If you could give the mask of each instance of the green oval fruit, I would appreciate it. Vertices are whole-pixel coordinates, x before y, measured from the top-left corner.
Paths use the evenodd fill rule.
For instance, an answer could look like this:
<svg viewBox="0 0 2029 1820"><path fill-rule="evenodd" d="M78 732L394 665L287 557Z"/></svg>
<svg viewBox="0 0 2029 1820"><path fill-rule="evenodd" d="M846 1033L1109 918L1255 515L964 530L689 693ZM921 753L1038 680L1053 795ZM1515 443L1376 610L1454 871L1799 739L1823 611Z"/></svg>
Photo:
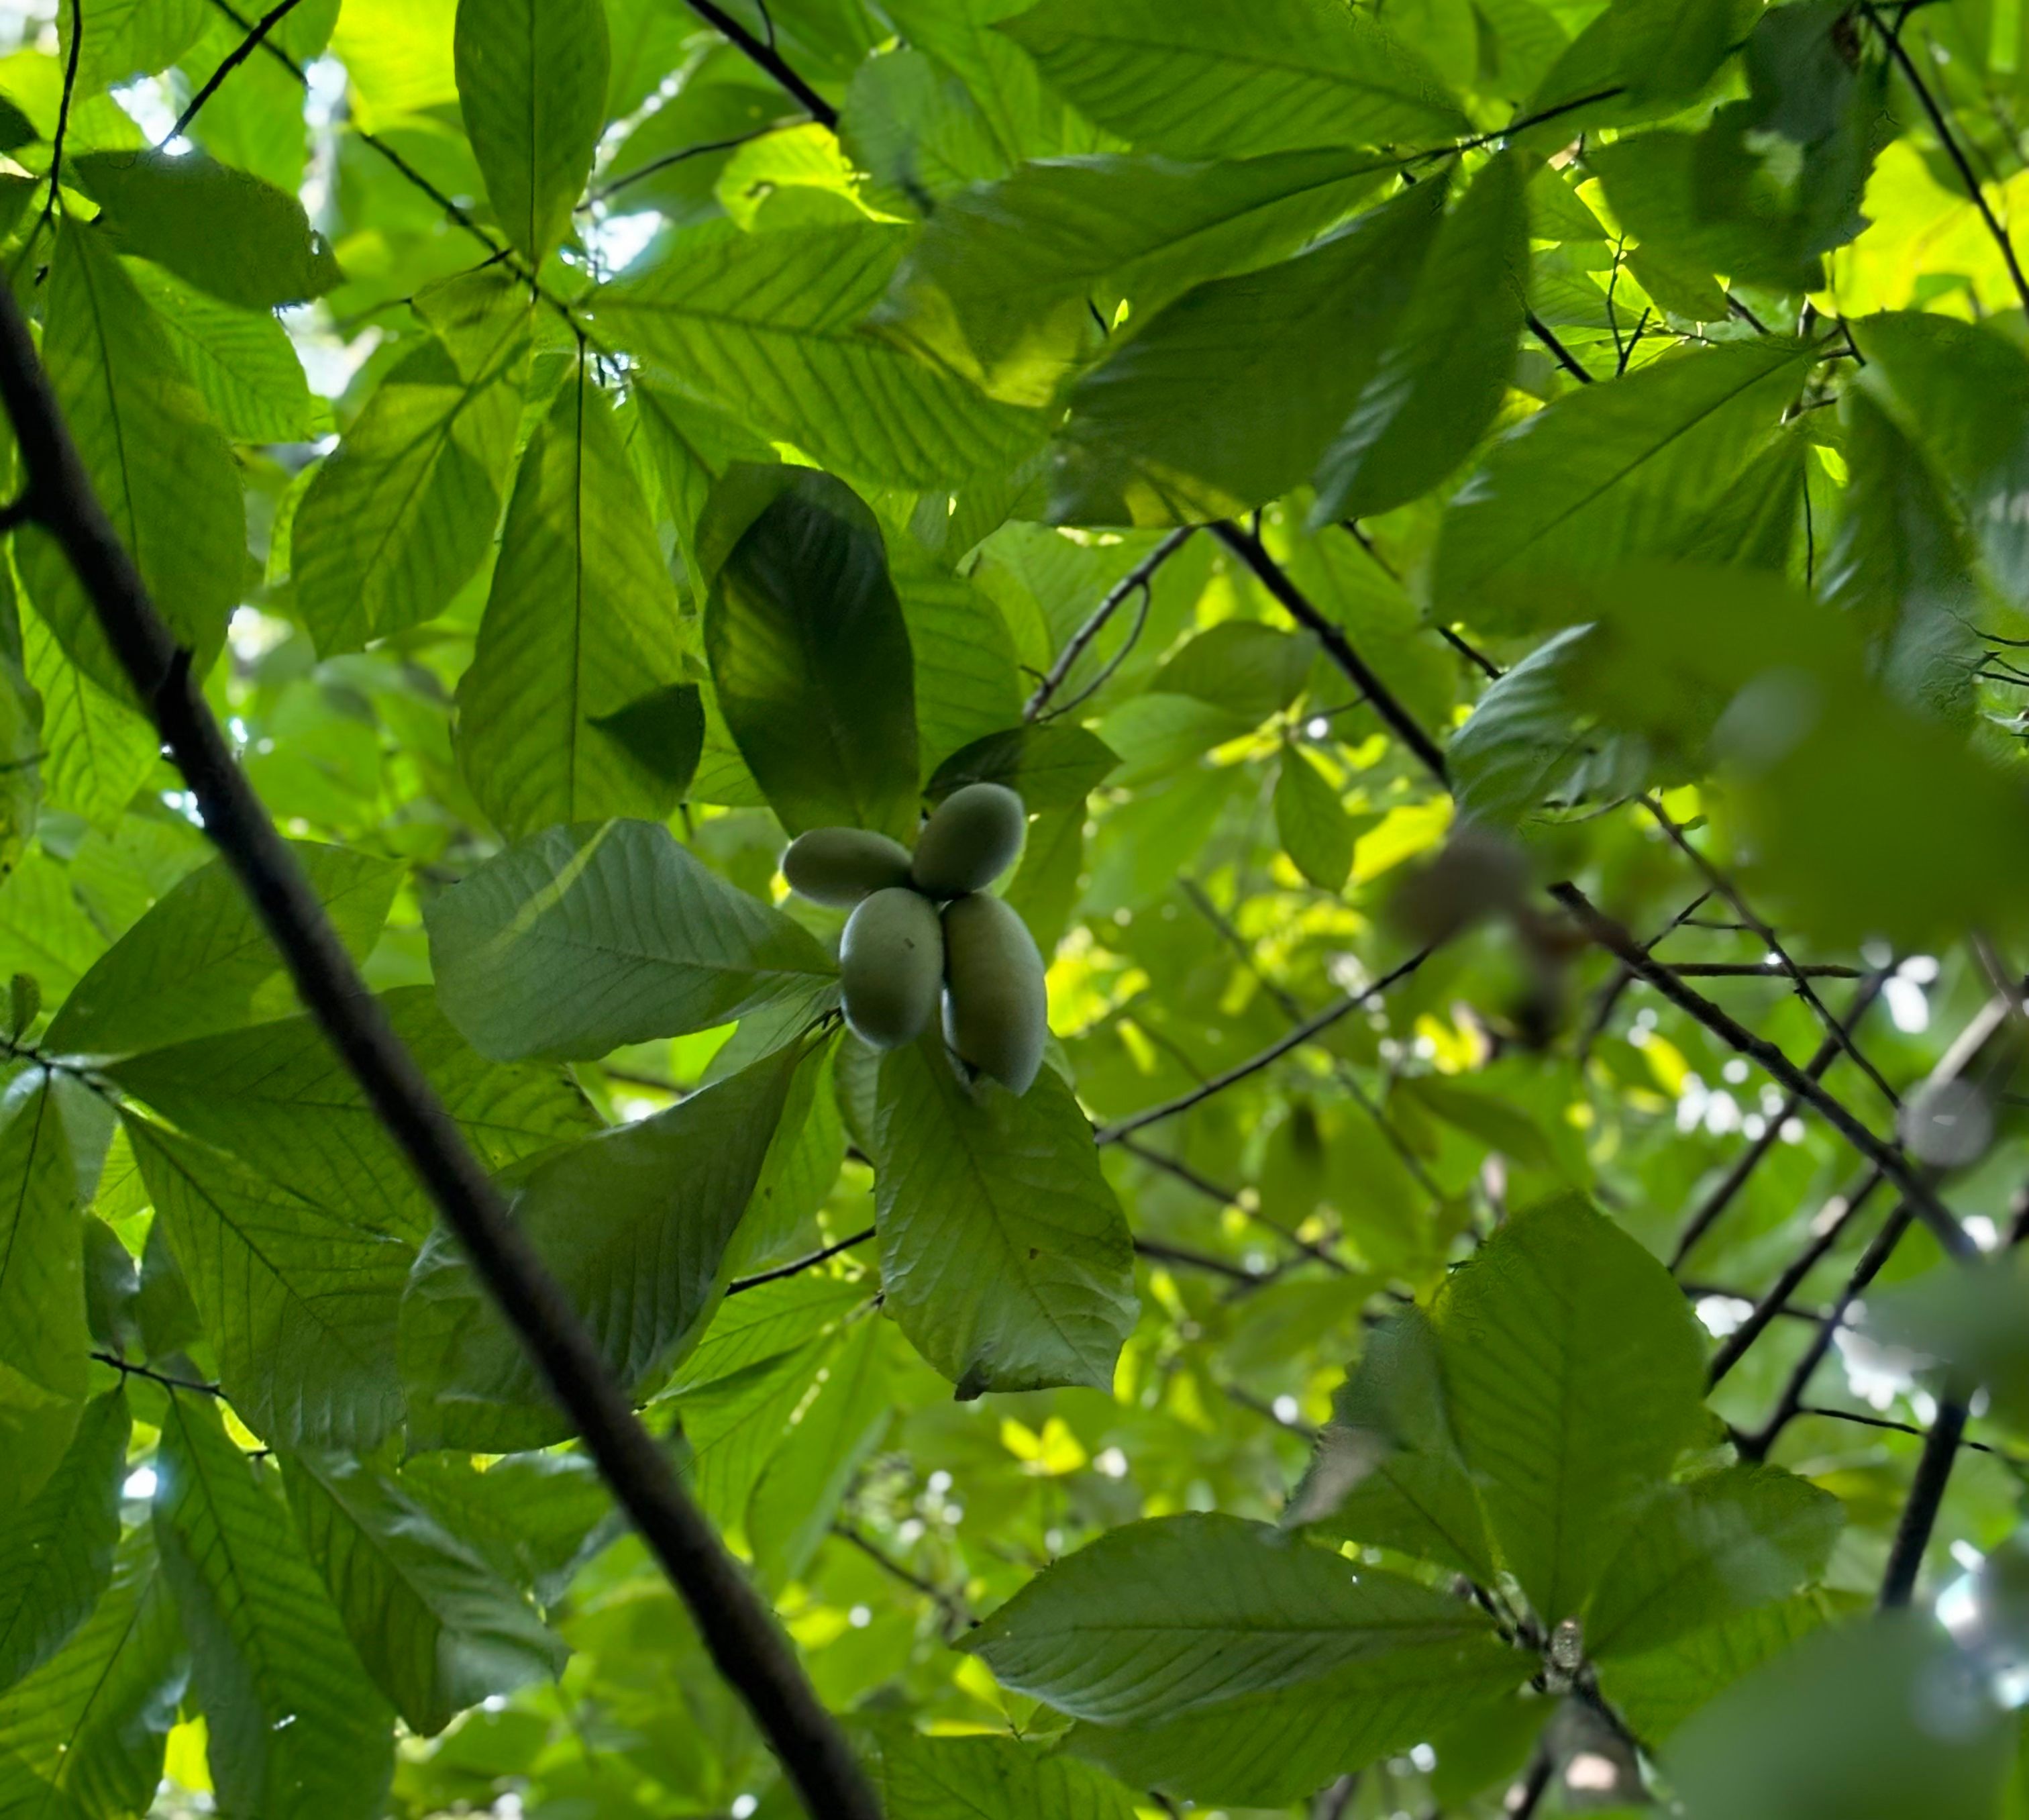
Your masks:
<svg viewBox="0 0 2029 1820"><path fill-rule="evenodd" d="M908 882L911 856L899 842L878 833L847 827L828 827L809 830L794 839L783 856L781 869L792 890L810 901L836 908L850 908L876 891Z"/></svg>
<svg viewBox="0 0 2029 1820"><path fill-rule="evenodd" d="M1019 915L1000 899L973 894L957 899L944 912L946 986L943 1004L943 1026L947 1043L965 1061L1019 1095L1029 1090L1041 1064L1048 1030L1044 960Z"/></svg>
<svg viewBox="0 0 2029 1820"><path fill-rule="evenodd" d="M936 907L907 886L876 890L859 904L845 924L840 945L840 975L845 1016L852 1031L873 1047L888 1049L910 1043L927 1027L937 1001L945 954L943 934Z"/></svg>
<svg viewBox="0 0 2029 1820"><path fill-rule="evenodd" d="M953 793L933 812L918 839L911 878L918 890L937 898L955 897L985 889L1006 870L1020 851L1026 826L1026 810L1019 796L1002 785L983 782L967 786Z"/></svg>

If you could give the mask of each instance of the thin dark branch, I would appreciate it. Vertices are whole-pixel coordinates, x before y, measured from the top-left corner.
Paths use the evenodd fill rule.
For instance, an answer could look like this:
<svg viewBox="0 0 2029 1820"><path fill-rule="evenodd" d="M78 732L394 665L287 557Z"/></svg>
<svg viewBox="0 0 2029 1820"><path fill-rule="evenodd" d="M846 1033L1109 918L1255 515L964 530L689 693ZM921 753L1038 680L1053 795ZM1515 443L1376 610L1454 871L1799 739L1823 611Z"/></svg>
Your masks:
<svg viewBox="0 0 2029 1820"><path fill-rule="evenodd" d="M1586 934L1730 1046L1755 1062L1787 1090L1811 1105L1868 1161L1877 1165L1908 1198L1948 1251L1961 1259L1971 1256L1976 1248L1931 1187L1895 1146L1878 1137L1823 1086L1789 1060L1777 1046L1748 1030L1721 1008L1686 985L1671 969L1646 955L1625 928L1600 912L1575 885L1567 882L1552 886L1552 894L1572 913Z"/></svg>
<svg viewBox="0 0 2029 1820"><path fill-rule="evenodd" d="M1252 1271L1207 1253L1164 1241L1137 1237L1133 1242L1137 1254L1154 1262L1180 1266L1220 1276L1252 1288L1268 1280L1266 1273Z"/></svg>
<svg viewBox="0 0 2029 1820"><path fill-rule="evenodd" d="M1121 1142L1133 1133L1191 1109L1255 1074L1308 1042L1352 1012L1372 1001L1420 968L1434 950L1426 947L1360 992L1346 995L1258 1053L1183 1095L1102 1127L1096 1134L1096 1142L1102 1146Z"/></svg>
<svg viewBox="0 0 2029 1820"><path fill-rule="evenodd" d="M111 1352L95 1350L89 1355L93 1360L110 1367L124 1375L140 1377L172 1390L184 1390L221 1399L226 1395L221 1385L172 1376L143 1365L131 1362Z"/></svg>
<svg viewBox="0 0 2029 1820"><path fill-rule="evenodd" d="M200 87L160 143L164 147L184 134L231 74L252 55L255 49L265 40L269 32L300 5L302 0L280 0L247 32Z"/></svg>
<svg viewBox="0 0 2029 1820"><path fill-rule="evenodd" d="M1931 1432L1912 1424L1874 1414L1815 1405L1800 1405L1796 1413L1800 1417L1816 1417L1923 1439ZM1963 1447L1998 1458L2017 1470L2029 1471L2029 1458L1964 1436L1958 1443Z"/></svg>
<svg viewBox="0 0 2029 1820"><path fill-rule="evenodd" d="M1343 630L1305 596L1255 537L1228 520L1211 525L1211 533L1238 558L1293 618L1317 637L1327 655L1354 685L1365 693L1378 717L1393 730L1441 786L1449 789L1448 770L1442 752L1382 679L1356 652Z"/></svg>
<svg viewBox="0 0 2029 1820"><path fill-rule="evenodd" d="M1024 708L1023 719L1029 722L1037 720L1081 656L1125 602L1149 585L1156 573L1193 533L1196 526L1184 526L1171 533L1110 589L1091 615L1074 632Z"/></svg>
<svg viewBox="0 0 2029 1820"><path fill-rule="evenodd" d="M1682 978L1754 978L1788 986L1793 982L1779 968L1771 968L1765 964L1679 962L1670 964L1671 971ZM1867 970L1842 964L1799 964L1795 973L1802 978L1860 979L1867 977Z"/></svg>
<svg viewBox="0 0 2029 1820"><path fill-rule="evenodd" d="M1771 333L1767 327L1747 304L1732 293L1728 292L1726 296L1729 310L1745 322L1760 335L1766 336Z"/></svg>
<svg viewBox="0 0 2029 1820"><path fill-rule="evenodd" d="M1526 312L1526 321L1530 330L1566 370L1581 382L1588 384L1594 383L1595 377L1578 359L1545 323L1532 310Z"/></svg>
<svg viewBox="0 0 2029 1820"><path fill-rule="evenodd" d="M287 846L242 773L191 669L95 496L11 289L0 286L0 392L44 521L68 560L109 645L196 800L206 831L236 875L285 962L294 985L409 1162L575 1425L598 1469L691 1608L715 1664L743 1697L812 1814L825 1820L878 1820L879 1804L844 1733L818 1701L783 1632L610 1376L594 1340L503 1203L488 1175L358 975Z"/></svg>
<svg viewBox="0 0 2029 1820"><path fill-rule="evenodd" d="M791 1277L818 1267L833 1257L875 1237L875 1228L870 1227L804 1257L749 1276L735 1280L729 1284L725 1293L729 1295L744 1292L775 1281Z"/></svg>
<svg viewBox="0 0 2029 1820"><path fill-rule="evenodd" d="M1219 1389L1230 1401L1287 1432L1315 1444L1319 1432L1312 1424L1281 1415L1272 1405L1240 1386L1224 1379L1214 1379Z"/></svg>
<svg viewBox="0 0 2029 1820"><path fill-rule="evenodd" d="M1920 1454L1885 1570L1879 1603L1884 1610L1905 1606L1910 1603L1969 1415L1966 1393L1955 1387L1941 1395L1934 1420Z"/></svg>
<svg viewBox="0 0 2029 1820"><path fill-rule="evenodd" d="M1221 1206L1232 1208L1288 1245L1339 1274L1351 1274L1350 1267L1329 1250L1292 1231L1243 1200L1239 1192L1223 1187L1178 1159L1135 1141L1129 1136L1118 1138L1122 1148L1146 1164L1173 1177Z"/></svg>
<svg viewBox="0 0 2029 1820"><path fill-rule="evenodd" d="M1863 0L1860 9L1882 35L1892 58L1915 92L1990 234L2001 251L2023 308L2029 312L2029 276L2026 276L2010 236L1994 214L1979 179L1952 128L1946 113L1922 76L1903 42L1899 31L1890 32L1883 28L1876 6Z"/></svg>
<svg viewBox="0 0 2029 1820"><path fill-rule="evenodd" d="M1152 585L1145 578L1138 584L1137 610L1133 622L1120 644L1085 686L1069 699L1055 704L1036 718L1045 722L1070 713L1098 693L1120 669L1135 648L1146 628L1153 604Z"/></svg>
<svg viewBox="0 0 2029 1820"><path fill-rule="evenodd" d="M785 118L729 138L694 144L655 158L606 182L577 206L580 211L592 206L662 170L699 156L737 148L775 132L800 123Z"/></svg>
<svg viewBox="0 0 2029 1820"><path fill-rule="evenodd" d="M71 29L57 115L51 143L51 156L48 176L49 193L35 228L23 240L24 254L54 217L59 202L63 156L76 84L84 30L81 0L70 0Z"/></svg>
<svg viewBox="0 0 2029 1820"><path fill-rule="evenodd" d="M948 1640L962 1634L974 1621L969 1608L959 1594L939 1586L891 1555L852 1525L840 1519L832 1525L832 1533L866 1556L889 1576L931 1600L943 1614Z"/></svg>
<svg viewBox="0 0 2029 1820"><path fill-rule="evenodd" d="M758 38L713 0L685 0L691 10L718 31L807 110L814 121L835 131L838 123L838 111L799 75L770 43Z"/></svg>

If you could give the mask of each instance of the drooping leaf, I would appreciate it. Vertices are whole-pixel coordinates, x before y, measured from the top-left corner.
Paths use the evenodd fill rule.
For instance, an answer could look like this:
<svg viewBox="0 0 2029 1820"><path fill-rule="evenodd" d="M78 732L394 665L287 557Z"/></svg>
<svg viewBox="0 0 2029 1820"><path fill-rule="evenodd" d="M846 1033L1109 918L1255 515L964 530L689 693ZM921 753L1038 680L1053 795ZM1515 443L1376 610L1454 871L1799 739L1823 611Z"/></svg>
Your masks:
<svg viewBox="0 0 2029 1820"><path fill-rule="evenodd" d="M291 536L296 598L317 649L326 656L361 648L440 613L480 564L492 539L521 407L520 383L531 337L529 302L502 273L488 271L453 282L428 307L439 334L405 355L388 373L310 485L296 513Z"/></svg>
<svg viewBox="0 0 2029 1820"><path fill-rule="evenodd" d="M1619 124L1651 118L1689 100L1708 82L1742 35L1753 16L1743 0L1613 0L1563 50L1520 112L1523 118L1549 117L1540 132L1552 145L1567 143L1586 124L1599 120Z"/></svg>
<svg viewBox="0 0 2029 1820"><path fill-rule="evenodd" d="M47 1035L57 1051L117 1055L225 1029L295 1008L296 999L280 958L234 875L221 859L192 874L169 893L91 969L66 998ZM400 878L400 868L391 861L354 849L299 843L294 850L313 891L350 953L362 959L378 937Z"/></svg>
<svg viewBox="0 0 2029 1820"><path fill-rule="evenodd" d="M616 821L592 828L552 829L497 856L433 902L426 914L440 1005L451 1023L480 1054L501 1060L547 1057L594 1058L625 1042L713 1027L769 1005L798 999L815 1008L835 977L830 959L800 926L713 875L659 825Z"/></svg>
<svg viewBox="0 0 2029 1820"><path fill-rule="evenodd" d="M561 1671L569 1648L473 1551L432 1517L392 1479L348 1454L308 1452L286 1458L282 1477L305 1548L321 1576L362 1663L413 1730L433 1736L461 1710Z"/></svg>
<svg viewBox="0 0 2029 1820"><path fill-rule="evenodd" d="M1040 441L1046 425L1038 414L986 399L957 377L861 331L859 325L884 293L906 248L906 229L872 223L744 235L695 229L651 268L605 287L594 299L596 320L660 366L678 390L803 449L829 470L852 478L916 486L948 485L958 477L1007 465Z"/></svg>
<svg viewBox="0 0 2029 1820"><path fill-rule="evenodd" d="M1357 830L1337 791L1300 746L1286 746L1278 767L1274 800L1276 824L1283 849L1305 878L1319 890L1335 893L1344 890L1352 871Z"/></svg>
<svg viewBox="0 0 2029 1820"><path fill-rule="evenodd" d="M286 191L199 154L148 151L87 153L73 166L80 181L102 206L97 227L115 251L149 258L228 304L257 310L309 301L334 288L343 277L322 236L311 229L300 201Z"/></svg>
<svg viewBox="0 0 2029 1820"><path fill-rule="evenodd" d="M1033 813L1082 807L1088 796L1117 766L1118 760L1101 740L1087 729L1062 722L1020 726L988 734L951 755L938 767L925 786L925 795L934 803L973 782L997 782L1014 790Z"/></svg>
<svg viewBox="0 0 2029 1820"><path fill-rule="evenodd" d="M1282 264L1199 285L1115 346L1075 386L1052 511L1060 521L1160 524L1225 515L1271 498L1307 476L1377 371L1438 228L1444 184L1434 179L1371 211L1334 237Z"/></svg>
<svg viewBox="0 0 2029 1820"><path fill-rule="evenodd" d="M302 362L282 323L267 310L223 303L147 261L131 261L125 268L153 309L173 349L220 428L234 441L263 444L304 441L320 433L325 415L313 401Z"/></svg>
<svg viewBox="0 0 2029 1820"><path fill-rule="evenodd" d="M880 1785L885 1812L893 1820L1133 1820L1135 1803L1124 1788L1082 1764L1023 1740L998 1736L927 1736L911 1730L890 1729L881 1735Z"/></svg>
<svg viewBox="0 0 2029 1820"><path fill-rule="evenodd" d="M590 171L605 114L610 54L606 10L599 0L460 0L457 20L455 66L461 111L497 218L513 246L537 266L561 240Z"/></svg>
<svg viewBox="0 0 2029 1820"><path fill-rule="evenodd" d="M1013 643L1004 618L996 602L965 575L950 572L920 554L913 539L897 542L892 570L911 648L921 770L927 774L957 750L1007 726L1018 716L1023 691Z"/></svg>
<svg viewBox="0 0 2029 1820"><path fill-rule="evenodd" d="M153 1531L190 1651L191 1695L206 1719L210 1773L221 1809L284 1820L373 1820L381 1812L392 1763L392 1713L362 1672L328 1598L303 1552L271 1471L240 1454L209 1398L180 1391L169 1397L158 1462Z"/></svg>
<svg viewBox="0 0 2029 1820"><path fill-rule="evenodd" d="M755 1188L803 1049L792 1045L648 1119L603 1132L535 1168L514 1202L514 1217L587 1322L610 1372L637 1395L651 1390L698 1332L729 1274L728 1247ZM401 1312L401 1370L408 1398L410 1447L500 1452L547 1444L568 1437L572 1424L551 1398L542 1376L461 1253L440 1235L420 1258Z"/></svg>
<svg viewBox="0 0 2029 1820"><path fill-rule="evenodd" d="M1686 1634L1671 1644L1638 1655L1612 1658L1601 1664L1601 1688L1639 1736L1662 1744L1696 1711L1761 1665L1789 1651L1840 1613L1858 1605L1850 1595L1840 1599L1819 1590L1753 1608Z"/></svg>
<svg viewBox="0 0 2029 1820"><path fill-rule="evenodd" d="M1003 27L1037 60L1049 80L1094 120L1151 150L1230 157L1329 145L1441 140L1466 124L1454 102L1423 61L1363 15L1323 0L1272 0L1264 6L1214 0L1186 9L1164 7L1154 0L1045 1Z"/></svg>
<svg viewBox="0 0 2029 1820"><path fill-rule="evenodd" d="M1227 620L1195 635L1165 662L1148 685L1150 693L1183 694L1257 722L1289 707L1303 688L1317 656L1318 643L1311 633L1285 632L1256 620Z"/></svg>
<svg viewBox="0 0 2029 1820"><path fill-rule="evenodd" d="M7 1083L0 1097L0 1436L17 1496L31 1497L58 1466L79 1422L86 1388L87 1337L82 1269L82 1235L73 1155L52 1079L45 1071L30 1068Z"/></svg>
<svg viewBox="0 0 2029 1820"><path fill-rule="evenodd" d="M881 528L870 511L841 481L805 469L740 467L715 498L701 542L732 538L714 573L705 614L705 640L720 711L779 819L792 834L820 826L854 825L906 838L916 826L918 766L916 704L910 633L888 567ZM751 512L756 488L766 488L766 504Z"/></svg>
<svg viewBox="0 0 2029 1820"><path fill-rule="evenodd" d="M977 1096L960 1083L936 1033L888 1055L880 1068L877 1214L886 1306L923 1355L958 1385L960 1396L1069 1384L1110 1386L1118 1351L1134 1317L1131 1242L1118 1202L1100 1171L1086 1120L1068 1088L1048 1066L1019 1098L987 1083Z"/></svg>
<svg viewBox="0 0 2029 1820"><path fill-rule="evenodd" d="M1444 1284L1434 1309L1445 1394L1461 1452L1479 1484L1489 1534L1546 1626L1578 1614L1606 1563L1611 1543L1660 1488L1697 1421L1704 1361L1700 1332L1682 1294L1664 1268L1613 1224L1576 1198L1562 1198L1517 1216Z"/></svg>
<svg viewBox="0 0 2029 1820"><path fill-rule="evenodd" d="M419 1502L467 1548L478 1552L501 1579L532 1594L540 1605L552 1606L563 1595L577 1568L618 1534L621 1526L610 1492L589 1458L581 1453L540 1452L514 1455L492 1462L481 1472L469 1458L443 1454L418 1456L404 1462L399 1476L402 1491Z"/></svg>
<svg viewBox="0 0 2029 1820"><path fill-rule="evenodd" d="M131 1424L124 1391L117 1387L87 1404L63 1458L34 1495L14 1505L0 1520L0 1688L10 1688L56 1653L91 1612L109 1583L120 1531L118 1500Z"/></svg>
<svg viewBox="0 0 2029 1820"><path fill-rule="evenodd" d="M141 294L98 231L68 220L58 235L48 280L47 332L41 349L51 385L96 495L170 629L192 652L193 674L204 675L223 644L227 618L237 600L247 557L240 488L229 451ZM69 563L50 533L32 526L17 534L17 563L29 600L71 658L93 681L126 703L134 700L132 688Z"/></svg>
<svg viewBox="0 0 2029 1820"><path fill-rule="evenodd" d="M39 771L43 801L50 808L71 811L98 827L116 823L157 760L159 736L151 724L126 702L102 687L69 659L54 632L37 616L29 615L22 625L26 677L42 702ZM49 981L53 990L70 982Z"/></svg>
<svg viewBox="0 0 2029 1820"><path fill-rule="evenodd" d="M556 824L631 814L658 819L676 806L676 789L606 724L646 692L681 681L684 631L650 518L603 393L582 362L573 381L566 383L522 458L473 663L458 686L458 756L469 785L496 826L511 839Z"/></svg>
<svg viewBox="0 0 2029 1820"><path fill-rule="evenodd" d="M204 28L206 12L200 0L86 0L76 11L67 6L57 14L59 48L67 62L73 50L71 32L81 16L83 34L76 46L78 91L82 95L165 69L195 42Z"/></svg>
<svg viewBox="0 0 2029 1820"><path fill-rule="evenodd" d="M399 1306L414 1250L409 1241L355 1218L347 1206L328 1207L283 1183L262 1179L224 1153L129 1116L125 1126L177 1265L218 1358L220 1378L240 1417L272 1445L372 1447L391 1431L402 1413L393 1351Z"/></svg>

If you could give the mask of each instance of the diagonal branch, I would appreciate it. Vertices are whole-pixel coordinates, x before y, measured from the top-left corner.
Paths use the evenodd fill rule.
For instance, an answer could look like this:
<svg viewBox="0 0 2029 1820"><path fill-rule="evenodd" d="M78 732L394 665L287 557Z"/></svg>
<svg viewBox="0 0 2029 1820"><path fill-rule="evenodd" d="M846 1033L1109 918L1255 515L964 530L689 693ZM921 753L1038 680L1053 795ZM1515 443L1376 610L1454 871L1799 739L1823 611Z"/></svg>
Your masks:
<svg viewBox="0 0 2029 1820"><path fill-rule="evenodd" d="M1024 708L1023 720L1033 722L1040 717L1081 656L1126 601L1149 586L1155 574L1194 533L1195 526L1185 526L1171 533L1114 585L1066 643Z"/></svg>
<svg viewBox="0 0 2029 1820"><path fill-rule="evenodd" d="M579 1432L602 1474L693 1613L715 1664L740 1694L813 1815L822 1820L878 1820L881 1808L843 1733L818 1700L786 1637L612 1380L590 1335L506 1208L488 1175L363 982L291 852L239 769L193 674L94 492L11 291L0 286L0 395L13 425L39 521L62 548L110 646L197 800L206 831L236 875L285 962L296 989L422 1183Z"/></svg>
<svg viewBox="0 0 2029 1820"><path fill-rule="evenodd" d="M1922 1450L1890 1551L1879 1602L1882 1610L1894 1610L1909 1604L1969 1415L1968 1392L1964 1385L1948 1386L1939 1398L1936 1414Z"/></svg>
<svg viewBox="0 0 2029 1820"><path fill-rule="evenodd" d="M302 0L280 0L247 32L199 88L160 143L165 147L184 134L231 74L251 56L257 47L266 41L269 33L300 5Z"/></svg>
<svg viewBox="0 0 2029 1820"><path fill-rule="evenodd" d="M777 51L772 42L759 39L713 0L685 0L691 10L715 28L807 110L814 121L834 131L838 124L838 111L800 76Z"/></svg>

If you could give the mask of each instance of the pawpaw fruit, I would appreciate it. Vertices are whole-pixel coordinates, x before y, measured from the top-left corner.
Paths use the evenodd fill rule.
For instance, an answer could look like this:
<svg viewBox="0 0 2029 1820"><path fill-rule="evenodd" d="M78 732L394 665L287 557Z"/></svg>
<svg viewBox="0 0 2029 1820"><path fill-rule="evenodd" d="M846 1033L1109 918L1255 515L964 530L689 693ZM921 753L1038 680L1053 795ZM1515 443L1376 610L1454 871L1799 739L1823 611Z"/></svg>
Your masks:
<svg viewBox="0 0 2029 1820"><path fill-rule="evenodd" d="M946 967L942 1023L947 1043L963 1060L1018 1095L1026 1092L1040 1068L1048 1034L1048 1011L1044 961L1033 939L1018 914L999 898L975 894L958 898L943 913Z"/></svg>
<svg viewBox="0 0 2029 1820"><path fill-rule="evenodd" d="M935 898L953 898L982 890L1007 870L1021 849L1026 825L1026 811L1020 797L999 783L982 782L966 786L953 793L933 812L918 837L910 878L918 890Z"/></svg>
<svg viewBox="0 0 2029 1820"><path fill-rule="evenodd" d="M859 903L845 924L840 945L840 978L845 1016L851 1028L870 1046L884 1049L902 1046L914 1040L928 1025L937 1004L944 962L944 941L937 909L927 899L904 886L877 890Z"/></svg>
<svg viewBox="0 0 2029 1820"><path fill-rule="evenodd" d="M873 831L846 827L825 827L808 830L792 841L782 858L782 871L792 890L810 901L836 908L851 908L874 892L909 882L911 853L896 841Z"/></svg>

